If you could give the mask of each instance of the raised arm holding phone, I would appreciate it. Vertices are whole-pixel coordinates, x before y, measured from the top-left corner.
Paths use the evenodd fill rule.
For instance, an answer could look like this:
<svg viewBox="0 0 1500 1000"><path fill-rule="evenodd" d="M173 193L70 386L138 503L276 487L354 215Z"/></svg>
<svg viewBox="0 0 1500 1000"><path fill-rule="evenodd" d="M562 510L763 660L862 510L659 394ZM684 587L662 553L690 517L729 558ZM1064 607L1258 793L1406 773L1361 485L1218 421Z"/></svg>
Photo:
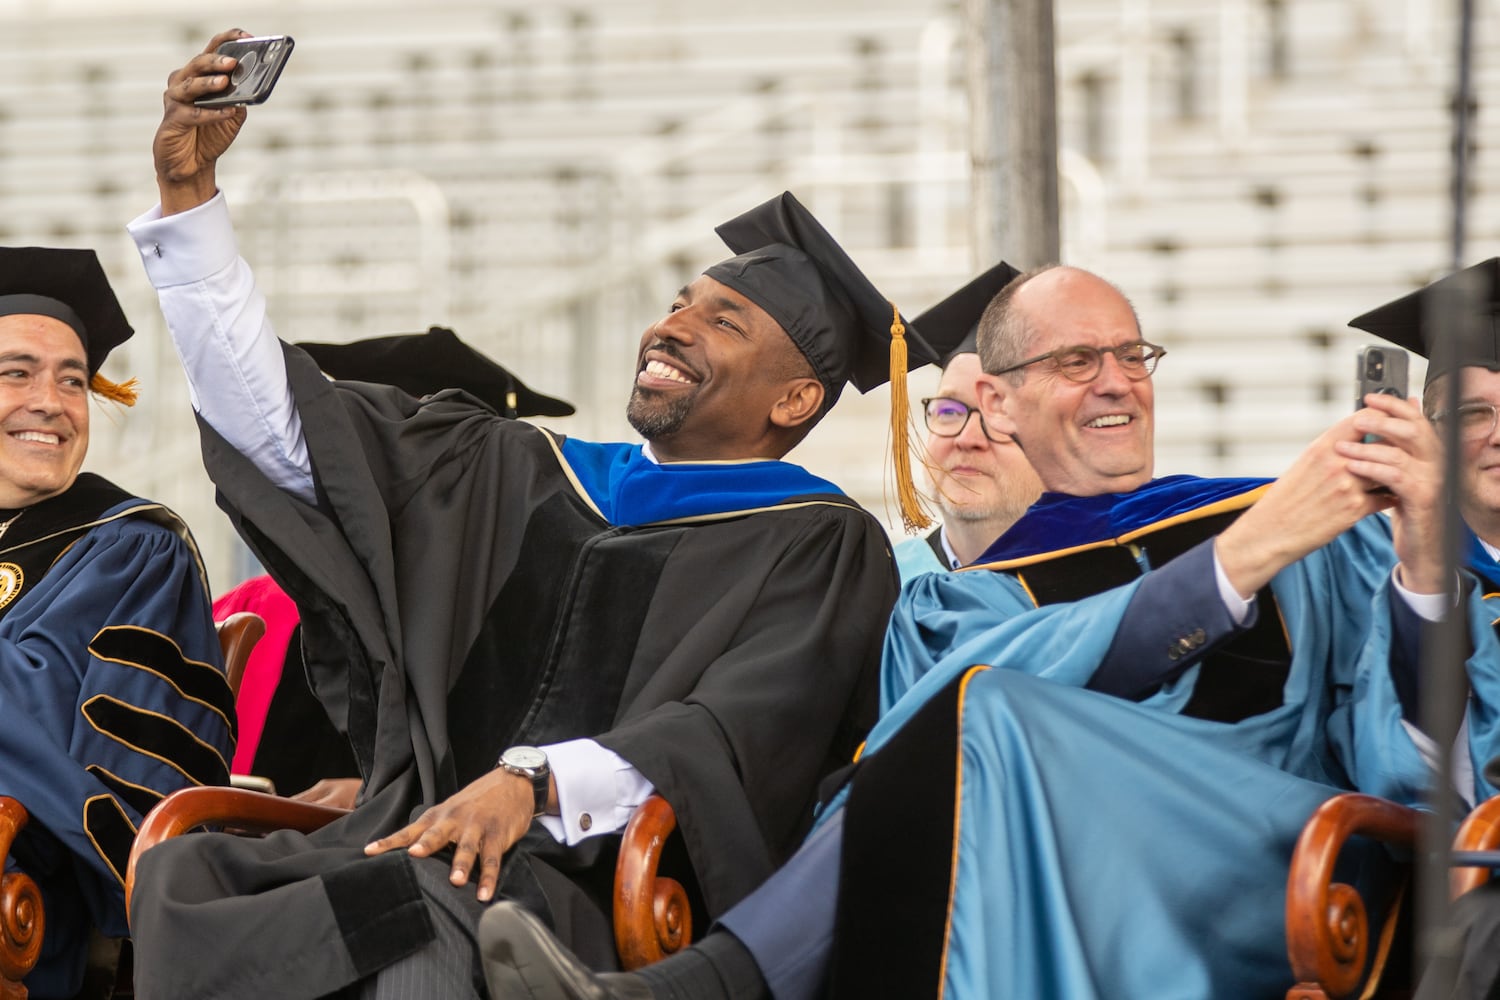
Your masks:
<svg viewBox="0 0 1500 1000"><path fill-rule="evenodd" d="M247 108L198 103L231 85L237 62L217 49L249 34L224 31L169 78L153 150L161 204L130 224L185 367L209 470L237 527L302 610L303 646L311 685L352 745L365 783L358 807L311 837L286 834L260 842L209 834L166 843L142 857L132 911L138 992L158 996L323 996L352 986L372 997L404 979L425 996L479 995L473 936L479 913L498 896L521 901L601 962L613 961L610 888L617 835L646 795L658 792L675 808L685 856L675 867L712 918L750 890L793 850L809 824L819 778L848 759L873 718L880 637L898 586L883 528L837 488L782 457L814 427L848 381L863 391L890 378L893 337L903 337L914 364L936 357L814 217L787 193L718 227L732 255L663 300L663 314L640 334L627 416L646 444L589 443L511 419L454 389L418 400L389 386L326 380L305 352L277 341L249 264L239 256L214 167L247 121ZM176 961L194 951L217 956L206 968Z"/></svg>

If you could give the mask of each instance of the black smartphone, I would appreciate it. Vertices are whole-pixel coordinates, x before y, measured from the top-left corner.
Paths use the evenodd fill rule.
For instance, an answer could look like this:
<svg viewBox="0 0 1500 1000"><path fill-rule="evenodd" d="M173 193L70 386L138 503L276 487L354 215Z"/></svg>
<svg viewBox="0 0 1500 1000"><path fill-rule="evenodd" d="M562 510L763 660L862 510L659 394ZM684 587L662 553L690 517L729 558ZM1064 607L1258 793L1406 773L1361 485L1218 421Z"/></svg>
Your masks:
<svg viewBox="0 0 1500 1000"><path fill-rule="evenodd" d="M217 53L235 57L238 65L229 73L229 84L226 89L194 100L196 105L207 107L260 104L269 97L294 47L294 39L284 34L236 39L225 42L216 49Z"/></svg>

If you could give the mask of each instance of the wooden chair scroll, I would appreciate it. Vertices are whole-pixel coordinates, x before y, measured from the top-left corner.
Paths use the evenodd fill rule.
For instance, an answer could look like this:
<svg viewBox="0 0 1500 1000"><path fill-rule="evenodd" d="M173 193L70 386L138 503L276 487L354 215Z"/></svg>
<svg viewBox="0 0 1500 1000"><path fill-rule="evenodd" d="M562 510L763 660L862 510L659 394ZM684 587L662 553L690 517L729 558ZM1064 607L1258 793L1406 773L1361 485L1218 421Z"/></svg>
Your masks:
<svg viewBox="0 0 1500 1000"><path fill-rule="evenodd" d="M226 675L231 691L237 695L253 648L266 631L266 622L254 612L235 612L215 624L225 665Z"/></svg>
<svg viewBox="0 0 1500 1000"><path fill-rule="evenodd" d="M1474 809L1461 825L1454 841L1454 849L1462 851L1487 851L1500 849L1500 796L1486 800ZM1472 867L1453 867L1450 873L1450 895L1455 899L1467 892L1489 881L1491 869Z"/></svg>
<svg viewBox="0 0 1500 1000"><path fill-rule="evenodd" d="M28 991L20 982L34 967L40 955L45 922L44 911L40 891L33 880L21 872L5 872L0 878L0 1000L25 1000ZM0 855L9 856L14 839L29 820L29 813L18 801L6 796L0 797Z"/></svg>
<svg viewBox="0 0 1500 1000"><path fill-rule="evenodd" d="M617 948L623 969L630 971L650 964L678 951L691 941L692 919L686 891L678 881L657 874L666 841L676 827L675 811L661 796L651 795L633 814L625 830L617 863L614 898L614 924Z"/></svg>
<svg viewBox="0 0 1500 1000"><path fill-rule="evenodd" d="M1370 929L1363 902L1354 887L1333 881L1334 867L1341 849L1351 836L1362 835L1392 844L1414 846L1421 814L1416 810L1369 795L1348 792L1329 799L1309 819L1295 849L1288 878L1286 909L1288 952L1296 985L1286 993L1286 1000L1331 1000L1348 996L1359 987L1368 956Z"/></svg>

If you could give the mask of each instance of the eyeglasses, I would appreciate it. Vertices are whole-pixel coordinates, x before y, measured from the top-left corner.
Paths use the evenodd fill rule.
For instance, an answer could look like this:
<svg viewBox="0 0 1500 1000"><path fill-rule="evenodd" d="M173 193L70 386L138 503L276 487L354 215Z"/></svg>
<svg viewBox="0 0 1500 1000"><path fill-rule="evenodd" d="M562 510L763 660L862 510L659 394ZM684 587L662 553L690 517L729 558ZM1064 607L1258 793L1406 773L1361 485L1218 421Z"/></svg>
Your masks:
<svg viewBox="0 0 1500 1000"><path fill-rule="evenodd" d="M1490 436L1495 430L1497 423L1497 408L1494 404L1481 402L1463 403L1454 411L1458 416L1458 430L1461 440L1479 440ZM1448 419L1449 412L1436 413L1432 418L1435 423Z"/></svg>
<svg viewBox="0 0 1500 1000"><path fill-rule="evenodd" d="M1086 383L1096 379L1102 368L1102 355L1107 353L1113 355L1123 374L1132 381L1141 381L1151 376L1159 360L1167 353L1165 348L1143 341L1103 348L1081 345L1061 348L1033 357L995 373L1006 374L1046 360L1052 360L1056 369L1068 380L1077 383Z"/></svg>
<svg viewBox="0 0 1500 1000"><path fill-rule="evenodd" d="M979 410L956 399L945 397L934 397L921 400L924 410L924 421L929 432L940 437L949 438L956 437L962 433L971 416L978 415L981 428L986 438L996 443L1004 443L1004 439L995 437L990 431Z"/></svg>

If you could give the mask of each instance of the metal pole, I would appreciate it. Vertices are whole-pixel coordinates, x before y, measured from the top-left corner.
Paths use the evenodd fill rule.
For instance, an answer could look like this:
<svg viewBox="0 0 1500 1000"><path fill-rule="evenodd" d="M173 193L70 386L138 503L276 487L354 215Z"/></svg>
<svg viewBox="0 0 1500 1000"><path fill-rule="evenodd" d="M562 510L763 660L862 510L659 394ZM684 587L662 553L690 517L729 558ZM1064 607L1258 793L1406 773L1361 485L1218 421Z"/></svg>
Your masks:
<svg viewBox="0 0 1500 1000"><path fill-rule="evenodd" d="M1451 781L1451 756L1468 748L1453 745L1467 699L1467 680L1464 666L1467 650L1466 614L1460 605L1442 622L1429 627L1423 640L1421 728L1438 744L1437 769L1427 796L1428 813L1421 831L1423 843L1420 853L1417 945L1424 969L1423 996L1450 997L1456 975L1462 932L1454 926L1448 898L1449 855L1457 808ZM1465 254L1473 8L1471 0L1459 0L1457 78L1453 100L1451 272L1463 268ZM1439 332L1431 361L1448 372L1443 409L1455 413L1461 398L1461 370L1455 366L1457 344L1471 342L1468 328L1476 322L1478 289L1465 281L1443 296L1429 298L1423 322ZM1457 420L1444 420L1443 557L1450 588L1458 584L1462 525L1458 494L1461 456Z"/></svg>
<svg viewBox="0 0 1500 1000"><path fill-rule="evenodd" d="M972 221L972 243L975 269L987 267L1003 258L1022 269L1060 259L1053 14L1052 0L963 0L967 85L970 107Z"/></svg>

